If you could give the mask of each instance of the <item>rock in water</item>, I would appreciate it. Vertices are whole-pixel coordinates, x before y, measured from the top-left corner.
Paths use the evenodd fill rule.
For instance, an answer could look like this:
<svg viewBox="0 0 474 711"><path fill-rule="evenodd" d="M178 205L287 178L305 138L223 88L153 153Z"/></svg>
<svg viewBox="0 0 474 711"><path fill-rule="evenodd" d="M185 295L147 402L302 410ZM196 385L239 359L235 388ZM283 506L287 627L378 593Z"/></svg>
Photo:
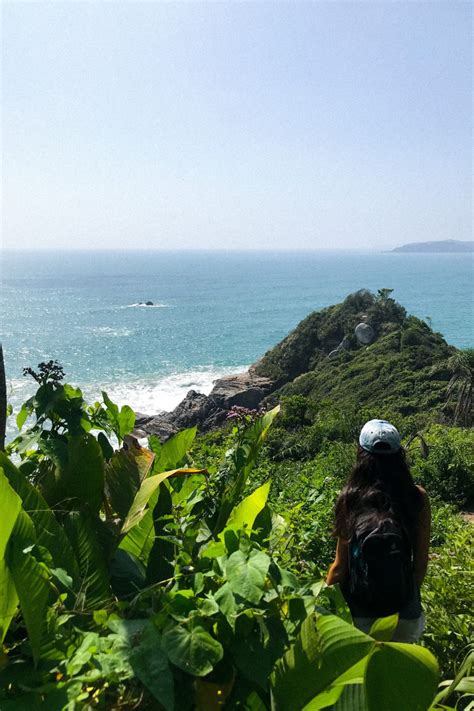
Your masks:
<svg viewBox="0 0 474 711"><path fill-rule="evenodd" d="M374 339L375 334L373 328L369 324L363 323L359 323L356 327L354 332L358 342L363 345L367 345L371 343Z"/></svg>

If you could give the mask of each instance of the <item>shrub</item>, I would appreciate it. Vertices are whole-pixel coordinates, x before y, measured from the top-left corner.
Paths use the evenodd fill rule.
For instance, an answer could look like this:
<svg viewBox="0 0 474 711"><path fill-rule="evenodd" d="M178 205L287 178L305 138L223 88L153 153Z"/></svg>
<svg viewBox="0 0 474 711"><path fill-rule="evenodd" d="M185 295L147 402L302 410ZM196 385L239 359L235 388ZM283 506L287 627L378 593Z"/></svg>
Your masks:
<svg viewBox="0 0 474 711"><path fill-rule="evenodd" d="M429 454L427 458L422 458L420 454L414 454L413 473L416 480L424 486L430 495L439 497L442 501L454 503L458 506L463 506L474 499L474 434L472 430L454 427L449 428L438 425L430 428L423 435L429 447Z"/></svg>
<svg viewBox="0 0 474 711"><path fill-rule="evenodd" d="M443 546L433 550L430 559L427 576L422 589L422 599L426 614L426 629L423 639L427 647L437 655L443 674L451 674L464 655L468 644L474 639L474 618L472 614L472 602L474 598L474 528L471 524L460 524L458 520Z"/></svg>

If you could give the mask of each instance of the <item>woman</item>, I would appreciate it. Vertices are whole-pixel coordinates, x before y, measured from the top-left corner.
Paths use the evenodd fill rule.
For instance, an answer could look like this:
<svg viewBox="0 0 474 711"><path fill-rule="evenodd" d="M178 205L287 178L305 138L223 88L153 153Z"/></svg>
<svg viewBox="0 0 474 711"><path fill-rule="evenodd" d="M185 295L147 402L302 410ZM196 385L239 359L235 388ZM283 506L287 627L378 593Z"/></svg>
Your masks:
<svg viewBox="0 0 474 711"><path fill-rule="evenodd" d="M365 424L360 433L357 461L336 503L335 518L335 532L337 536L337 546L335 559L328 572L327 585L339 584L349 606L356 626L368 633L375 618L398 612L399 622L392 641L416 642L424 630L424 618L421 607L420 588L427 569L431 518L429 499L425 490L413 483L397 429L386 420L371 420Z"/></svg>

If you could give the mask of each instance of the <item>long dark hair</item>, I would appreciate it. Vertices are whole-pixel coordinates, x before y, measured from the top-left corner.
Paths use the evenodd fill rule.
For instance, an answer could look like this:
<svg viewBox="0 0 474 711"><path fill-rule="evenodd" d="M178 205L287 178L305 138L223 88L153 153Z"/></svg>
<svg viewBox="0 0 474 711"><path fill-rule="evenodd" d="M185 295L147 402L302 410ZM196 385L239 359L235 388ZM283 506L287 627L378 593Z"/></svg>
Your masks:
<svg viewBox="0 0 474 711"><path fill-rule="evenodd" d="M356 463L336 503L335 514L335 535L348 542L354 534L356 523L362 517L381 517L389 515L397 517L404 526L413 540L416 535L418 517L421 506L421 494L412 479L403 448L392 454L370 453L359 447Z"/></svg>

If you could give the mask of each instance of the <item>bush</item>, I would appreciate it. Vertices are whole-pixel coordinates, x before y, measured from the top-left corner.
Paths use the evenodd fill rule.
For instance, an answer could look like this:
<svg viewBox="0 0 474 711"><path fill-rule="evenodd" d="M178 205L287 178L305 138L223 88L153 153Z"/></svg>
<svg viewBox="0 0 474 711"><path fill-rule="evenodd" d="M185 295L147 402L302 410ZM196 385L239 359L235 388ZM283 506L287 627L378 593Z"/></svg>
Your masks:
<svg viewBox="0 0 474 711"><path fill-rule="evenodd" d="M292 430L311 423L314 416L315 404L308 398L302 395L292 395L294 396L283 397L281 401L281 415L279 419L279 426L288 430Z"/></svg>
<svg viewBox="0 0 474 711"><path fill-rule="evenodd" d="M333 534L335 501L346 480L355 459L355 445L338 442L325 442L319 454L309 461L280 461L276 462L265 459L255 471L253 483L263 481L270 476L272 481L269 500L274 510L285 519L288 528L284 564L306 578L319 573L325 574L334 556L336 542Z"/></svg>
<svg viewBox="0 0 474 711"><path fill-rule="evenodd" d="M415 454L412 471L416 480L425 487L430 495L439 497L442 501L455 504L460 507L474 500L474 432L468 429L453 427L449 428L439 425L431 427L423 436L428 445L429 451L428 457L424 459L420 454Z"/></svg>
<svg viewBox="0 0 474 711"><path fill-rule="evenodd" d="M426 645L438 658L443 675L452 674L455 666L460 662L466 651L466 647L474 638L474 618L472 614L472 602L474 598L474 527L470 524L463 524L458 520L443 546L432 551L427 576L422 589L422 599L426 614L426 629L423 640Z"/></svg>
<svg viewBox="0 0 474 711"><path fill-rule="evenodd" d="M412 327L403 331L401 343L403 347L417 346L423 344L424 340L420 333L418 329Z"/></svg>

